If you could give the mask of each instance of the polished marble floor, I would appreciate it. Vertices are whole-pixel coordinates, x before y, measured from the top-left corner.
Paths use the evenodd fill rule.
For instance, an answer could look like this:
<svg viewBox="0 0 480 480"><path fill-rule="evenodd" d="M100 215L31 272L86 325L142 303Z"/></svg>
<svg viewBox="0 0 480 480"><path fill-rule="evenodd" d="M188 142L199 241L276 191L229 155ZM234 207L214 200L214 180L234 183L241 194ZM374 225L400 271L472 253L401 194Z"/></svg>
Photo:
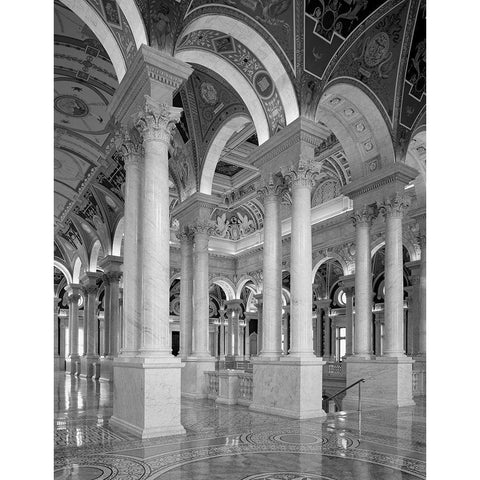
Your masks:
<svg viewBox="0 0 480 480"><path fill-rule="evenodd" d="M182 423L187 431L186 435L144 440L139 440L125 432L109 427L109 419L112 414L112 387L108 383L82 379L60 373L55 375L55 457L54 480L105 480L109 479L122 480L332 480L388 480L425 478L425 403L420 400L416 406L363 411L360 418L357 413L340 413L329 415L323 422L319 419L298 421L248 411L248 407L216 405L212 400L182 400Z"/></svg>

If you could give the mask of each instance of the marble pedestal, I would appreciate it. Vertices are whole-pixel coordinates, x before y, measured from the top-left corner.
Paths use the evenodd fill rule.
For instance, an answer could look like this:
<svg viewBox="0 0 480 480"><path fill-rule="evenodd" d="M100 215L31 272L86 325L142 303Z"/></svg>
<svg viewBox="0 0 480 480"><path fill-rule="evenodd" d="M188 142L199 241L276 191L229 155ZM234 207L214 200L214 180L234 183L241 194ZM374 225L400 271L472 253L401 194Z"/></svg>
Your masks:
<svg viewBox="0 0 480 480"><path fill-rule="evenodd" d="M95 373L94 364L98 361L99 357L95 355L85 355L80 358L81 366L81 372L80 377L85 378L90 378L94 377Z"/></svg>
<svg viewBox="0 0 480 480"><path fill-rule="evenodd" d="M123 429L143 439L171 435L184 434L185 430L180 421L180 383L182 362L178 358L172 357L156 358L126 357L119 357L114 360L113 405L113 414L108 425Z"/></svg>
<svg viewBox="0 0 480 480"><path fill-rule="evenodd" d="M73 376L78 375L80 372L78 367L79 367L80 358L77 354L77 356L69 356L66 360L66 370L67 374L69 374Z"/></svg>
<svg viewBox="0 0 480 480"><path fill-rule="evenodd" d="M102 357L99 359L100 363L100 377L99 379L103 381L113 381L114 371L114 362L112 357Z"/></svg>
<svg viewBox="0 0 480 480"><path fill-rule="evenodd" d="M238 398L240 395L240 385L239 372L234 370L221 370L218 375L219 381L219 391L218 396L215 401L220 404L233 405L237 403Z"/></svg>
<svg viewBox="0 0 480 480"><path fill-rule="evenodd" d="M305 359L287 356L278 361L266 361L259 357L252 359L253 369L253 399L249 409L254 411L297 419L315 418L327 416L322 407L322 368L325 362L320 358Z"/></svg>
<svg viewBox="0 0 480 480"><path fill-rule="evenodd" d="M54 358L54 370L57 371L65 371L66 366L65 362L65 358L57 355L55 355Z"/></svg>
<svg viewBox="0 0 480 480"><path fill-rule="evenodd" d="M207 398L208 394L207 376L203 373L206 371L215 371L215 357L209 357L202 358L196 357L189 357L184 361L185 363L181 373L181 395L187 398L198 399Z"/></svg>
<svg viewBox="0 0 480 480"><path fill-rule="evenodd" d="M412 396L412 371L413 359L409 357L396 358L392 357L379 357L369 360L352 357L346 358L346 386L350 385L362 378L366 380L361 385L361 404L362 408L390 406L398 407L415 405ZM347 391L342 403L342 410L349 411L358 409L358 385Z"/></svg>

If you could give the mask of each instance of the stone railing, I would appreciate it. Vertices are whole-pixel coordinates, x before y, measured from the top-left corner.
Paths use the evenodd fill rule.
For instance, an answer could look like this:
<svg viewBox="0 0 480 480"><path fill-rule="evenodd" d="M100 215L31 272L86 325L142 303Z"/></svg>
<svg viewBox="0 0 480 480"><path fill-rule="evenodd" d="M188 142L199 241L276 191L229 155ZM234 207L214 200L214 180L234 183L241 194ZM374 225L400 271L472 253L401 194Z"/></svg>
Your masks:
<svg viewBox="0 0 480 480"><path fill-rule="evenodd" d="M426 395L426 371L418 371L412 370L412 393L414 397L419 396Z"/></svg>
<svg viewBox="0 0 480 480"><path fill-rule="evenodd" d="M346 378L346 366L345 362L329 362L324 365L323 370L323 376L330 378Z"/></svg>
<svg viewBox="0 0 480 480"><path fill-rule="evenodd" d="M240 382L239 394L238 403L244 405L248 405L252 402L253 396L253 373L239 373L238 375Z"/></svg>
<svg viewBox="0 0 480 480"><path fill-rule="evenodd" d="M219 381L218 372L216 371L207 371L203 373L207 376L207 394L209 399L215 399L218 397L219 391Z"/></svg>

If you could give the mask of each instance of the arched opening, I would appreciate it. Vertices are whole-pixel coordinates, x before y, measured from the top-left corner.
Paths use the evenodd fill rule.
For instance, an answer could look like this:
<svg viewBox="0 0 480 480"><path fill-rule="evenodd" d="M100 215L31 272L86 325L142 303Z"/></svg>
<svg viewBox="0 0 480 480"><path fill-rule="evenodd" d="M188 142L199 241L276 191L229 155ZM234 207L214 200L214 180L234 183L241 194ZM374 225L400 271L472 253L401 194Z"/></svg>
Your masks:
<svg viewBox="0 0 480 480"><path fill-rule="evenodd" d="M112 255L117 256L121 256L122 254L124 235L124 217L121 217L118 222L115 231L113 239L112 250Z"/></svg>

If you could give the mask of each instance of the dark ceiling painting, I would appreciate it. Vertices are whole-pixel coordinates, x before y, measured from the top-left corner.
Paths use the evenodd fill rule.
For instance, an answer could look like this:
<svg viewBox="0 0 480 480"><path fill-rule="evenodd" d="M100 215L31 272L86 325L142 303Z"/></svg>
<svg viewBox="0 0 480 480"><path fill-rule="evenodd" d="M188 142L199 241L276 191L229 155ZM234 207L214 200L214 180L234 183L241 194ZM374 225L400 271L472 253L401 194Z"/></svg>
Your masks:
<svg viewBox="0 0 480 480"><path fill-rule="evenodd" d="M198 30L184 36L180 41L177 47L177 51L191 48L210 51L224 58L242 73L257 93L266 115L269 123L270 134L273 135L286 125L284 109L274 82L259 59L244 45L229 35L213 30ZM209 103L206 99L209 92L204 92L204 102ZM213 97L210 101L214 101Z"/></svg>
<svg viewBox="0 0 480 480"><path fill-rule="evenodd" d="M279 46L283 54L288 60L290 68L295 72L295 0L218 0L214 1L208 0L192 0L187 11L187 16L197 11L202 14L206 12L221 13L221 5L226 11L228 8L227 14L231 16L239 16L234 14L240 12L239 20L244 20L262 35L264 29L269 33L268 42L273 42ZM209 9L201 7L214 7Z"/></svg>
<svg viewBox="0 0 480 480"><path fill-rule="evenodd" d="M351 33L368 17L387 0L305 0L304 29L304 66L305 70L321 79L329 62L335 53Z"/></svg>
<svg viewBox="0 0 480 480"><path fill-rule="evenodd" d="M400 123L410 129L413 127L415 121L426 104L426 4L424 0L419 4L413 36L407 65L403 95L402 100L401 116Z"/></svg>
<svg viewBox="0 0 480 480"><path fill-rule="evenodd" d="M397 71L401 54L405 23L408 12L409 2L405 1L390 10L374 24L363 32L353 45L349 47L337 64L329 77L329 81L339 77L343 78L347 77L359 80L373 92L383 105L391 124L393 124L395 94L397 79Z"/></svg>
<svg viewBox="0 0 480 480"><path fill-rule="evenodd" d="M229 164L223 161L219 161L217 164L215 172L229 177L233 177L236 174L243 170L244 169L238 166Z"/></svg>
<svg viewBox="0 0 480 480"><path fill-rule="evenodd" d="M195 70L189 78L185 88L187 96L188 108L193 121L193 128L196 134L196 143L199 157L203 162L208 146L224 121L234 114L241 114L248 115L248 111L242 100L230 86L218 75L199 65L194 65Z"/></svg>
<svg viewBox="0 0 480 480"><path fill-rule="evenodd" d="M133 34L125 16L115 0L87 0L90 5L99 13L115 37L124 57L127 67L131 64L136 53L136 45Z"/></svg>

